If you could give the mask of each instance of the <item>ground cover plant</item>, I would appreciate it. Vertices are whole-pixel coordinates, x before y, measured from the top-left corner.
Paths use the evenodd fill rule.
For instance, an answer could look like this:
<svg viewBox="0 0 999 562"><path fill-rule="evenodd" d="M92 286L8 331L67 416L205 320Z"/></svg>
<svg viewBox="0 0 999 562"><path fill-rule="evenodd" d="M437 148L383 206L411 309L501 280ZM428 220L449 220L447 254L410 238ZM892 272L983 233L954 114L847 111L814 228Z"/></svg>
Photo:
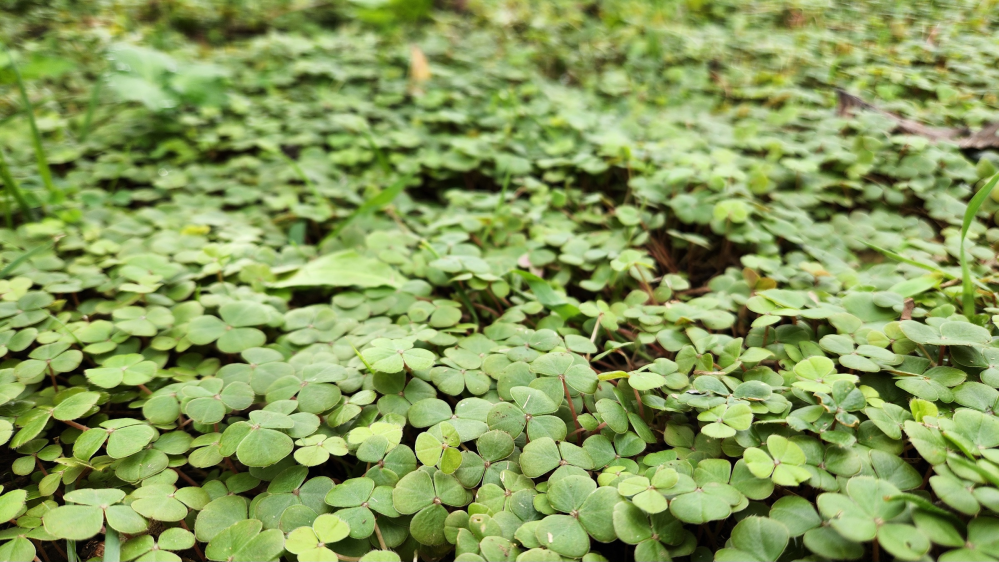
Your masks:
<svg viewBox="0 0 999 562"><path fill-rule="evenodd" d="M837 87L927 126L979 129L998 117L999 43L987 27L996 2L683 2L605 1L216 3L181 0L145 4L104 0L91 3L2 1L0 72L0 247L0 560L405 561L690 560L999 560L999 318L994 154L898 131L897 122L875 111L837 112Z"/></svg>

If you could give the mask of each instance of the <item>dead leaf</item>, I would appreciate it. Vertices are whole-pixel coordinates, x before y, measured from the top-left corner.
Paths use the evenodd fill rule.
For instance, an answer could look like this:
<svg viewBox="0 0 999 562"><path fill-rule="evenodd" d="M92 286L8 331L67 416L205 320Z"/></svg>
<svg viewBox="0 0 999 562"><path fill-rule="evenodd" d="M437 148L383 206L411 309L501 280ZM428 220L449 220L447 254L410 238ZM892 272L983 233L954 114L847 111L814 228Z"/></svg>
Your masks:
<svg viewBox="0 0 999 562"><path fill-rule="evenodd" d="M428 81L431 77L431 71L426 57L421 49L414 43L411 47L410 76L410 93L415 94L422 93L422 84Z"/></svg>

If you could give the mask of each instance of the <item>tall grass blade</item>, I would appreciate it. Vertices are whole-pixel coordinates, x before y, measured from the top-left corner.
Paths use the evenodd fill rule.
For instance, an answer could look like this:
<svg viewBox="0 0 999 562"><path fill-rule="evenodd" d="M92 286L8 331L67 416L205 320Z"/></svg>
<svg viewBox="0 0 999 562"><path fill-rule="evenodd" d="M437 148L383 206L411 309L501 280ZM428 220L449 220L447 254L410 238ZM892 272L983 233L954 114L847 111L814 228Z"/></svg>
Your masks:
<svg viewBox="0 0 999 562"><path fill-rule="evenodd" d="M4 279L20 265L35 255L36 255L53 247L54 242L46 244L42 244L31 249L25 252L13 260L0 271L0 279Z"/></svg>
<svg viewBox="0 0 999 562"><path fill-rule="evenodd" d="M963 314L968 318L975 313L975 297L973 284L977 284L973 280L964 245L968 231L978 212L986 199L999 180L999 174L997 174L976 193L970 201L964 215L960 238L960 261L962 273Z"/></svg>
<svg viewBox="0 0 999 562"><path fill-rule="evenodd" d="M21 210L22 218L26 223L37 219L36 215L33 209L11 173L5 157L2 151L0 151L0 181L2 181L9 198L13 198L17 203Z"/></svg>
<svg viewBox="0 0 999 562"><path fill-rule="evenodd" d="M103 75L99 75L93 86L90 98L88 104L88 108L81 129L79 136L79 142L84 143L90 132L94 113L95 113L100 93Z"/></svg>
<svg viewBox="0 0 999 562"><path fill-rule="evenodd" d="M26 88L18 66L10 50L4 44L4 47L15 75L16 81L32 134L32 139L40 176L44 185L53 198L53 202L58 203L65 197L61 190L54 185L51 172L42 142L41 136L35 120L33 107L28 96Z"/></svg>
<svg viewBox="0 0 999 562"><path fill-rule="evenodd" d="M348 226L355 220L361 216L378 210L388 205L404 190L411 176L406 176L399 179L391 185L377 194L368 199L346 218L342 220L326 238L328 240L334 239Z"/></svg>
<svg viewBox="0 0 999 562"><path fill-rule="evenodd" d="M375 156L381 168L387 173L391 172L391 165L381 149L377 145L374 139L369 132L364 132L363 134Z"/></svg>
<svg viewBox="0 0 999 562"><path fill-rule="evenodd" d="M327 199L319 192L315 185L300 166L298 162L285 154L278 146L269 143L260 145L264 148L286 162L311 192L314 198L332 215L332 210Z"/></svg>
<svg viewBox="0 0 999 562"><path fill-rule="evenodd" d="M505 204L506 202L506 194L511 180L512 174L508 171L504 179L498 201L494 209L493 216L489 223L483 236L483 241L487 241L490 236L497 219L498 214Z"/></svg>

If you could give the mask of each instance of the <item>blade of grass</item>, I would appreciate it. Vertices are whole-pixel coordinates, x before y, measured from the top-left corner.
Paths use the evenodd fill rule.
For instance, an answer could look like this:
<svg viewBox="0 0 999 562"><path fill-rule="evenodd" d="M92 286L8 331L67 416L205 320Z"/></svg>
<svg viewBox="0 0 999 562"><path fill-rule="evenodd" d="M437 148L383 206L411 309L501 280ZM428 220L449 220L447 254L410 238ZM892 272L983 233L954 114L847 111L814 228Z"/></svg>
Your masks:
<svg viewBox="0 0 999 562"><path fill-rule="evenodd" d="M18 66L9 48L5 45L3 46L10 60L22 101L32 134L32 139L40 176L44 185L53 198L53 202L58 203L62 201L64 196L61 190L54 185L41 137L34 115L33 107L28 96L26 88Z"/></svg>
<svg viewBox="0 0 999 562"><path fill-rule="evenodd" d="M934 265L924 263L907 257L869 242L861 240L863 244L894 260L926 270L941 274L949 279L955 279L958 277Z"/></svg>
<svg viewBox="0 0 999 562"><path fill-rule="evenodd" d="M14 203L13 197L9 194L5 186L4 191L4 215L6 227L12 231L14 227L11 209Z"/></svg>
<svg viewBox="0 0 999 562"><path fill-rule="evenodd" d="M37 219L34 209L31 207L16 181L12 175L7 164L5 155L0 150L0 181L2 181L9 198L13 198L17 202L22 214L22 219L26 222L30 222Z"/></svg>
<svg viewBox="0 0 999 562"><path fill-rule="evenodd" d="M555 291L547 281L530 272L519 270L513 270L511 273L518 275L524 279L535 296L540 303L557 314L565 320L572 318L580 313L579 308L570 303Z"/></svg>
<svg viewBox="0 0 999 562"><path fill-rule="evenodd" d="M381 168L387 173L391 172L391 167L387 159L384 154L374 141L374 139L369 132L365 131L363 134L375 156Z"/></svg>
<svg viewBox="0 0 999 562"><path fill-rule="evenodd" d="M50 243L37 246L25 252L13 260L0 271L0 279L4 279L14 270L20 265L35 255L51 248L54 244L54 242L50 242Z"/></svg>
<svg viewBox="0 0 999 562"><path fill-rule="evenodd" d="M907 257L887 249L865 241L860 241L865 245L894 260L926 270L933 272L952 280L960 279L959 277L937 266L921 262ZM984 290L990 290L986 286L974 279L973 283Z"/></svg>
<svg viewBox="0 0 999 562"><path fill-rule="evenodd" d="M334 239L348 226L359 217L383 208L392 202L405 188L410 179L410 176L406 176L399 179L388 187L377 194L371 197L356 209L347 217L341 221L325 239L330 240Z"/></svg>
<svg viewBox="0 0 999 562"><path fill-rule="evenodd" d="M316 187L300 166L297 161L286 155L279 147L271 145L263 145L265 149L274 154L287 163L299 177L310 191L315 199L326 208L330 215L332 215L332 210L327 199L321 195Z"/></svg>
<svg viewBox="0 0 999 562"><path fill-rule="evenodd" d="M103 562L121 562L121 542L118 532L108 525L106 527Z"/></svg>
<svg viewBox="0 0 999 562"><path fill-rule="evenodd" d="M104 74L98 76L92 88L91 95L89 100L87 112L84 119L79 136L79 142L84 142L90 133L94 112L95 112L100 93L103 75Z"/></svg>
<svg viewBox="0 0 999 562"><path fill-rule="evenodd" d="M998 173L975 194L969 202L963 220L960 238L960 260L962 272L962 279L963 311L964 315L969 317L974 314L975 298L972 275L964 246L964 242L971 225L985 200L990 194L999 179Z"/></svg>
<svg viewBox="0 0 999 562"><path fill-rule="evenodd" d="M483 242L488 241L500 211L503 207L506 201L506 195L511 179L512 174L508 171L504 179L498 201L494 209L493 216L489 223L483 236Z"/></svg>

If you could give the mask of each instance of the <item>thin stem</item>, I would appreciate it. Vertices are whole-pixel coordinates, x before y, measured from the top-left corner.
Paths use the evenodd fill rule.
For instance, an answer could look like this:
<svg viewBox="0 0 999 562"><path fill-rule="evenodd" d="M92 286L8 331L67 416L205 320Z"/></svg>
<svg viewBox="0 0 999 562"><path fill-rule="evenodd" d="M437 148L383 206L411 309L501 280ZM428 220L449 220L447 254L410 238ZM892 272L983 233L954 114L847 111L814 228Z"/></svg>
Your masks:
<svg viewBox="0 0 999 562"><path fill-rule="evenodd" d="M47 553L44 549L42 543L36 539L31 541L34 542L37 550L41 555L45 562L51 562L51 561ZM37 556L34 560L38 560Z"/></svg>
<svg viewBox="0 0 999 562"><path fill-rule="evenodd" d="M88 427L71 420L60 420L64 423L79 430L84 431L92 429Z"/></svg>
<svg viewBox="0 0 999 562"><path fill-rule="evenodd" d="M204 555L201 551L196 540L193 547L200 560L203 562L207 562L207 561ZM182 518L179 522L181 527L189 532L191 532L188 526Z"/></svg>
<svg viewBox="0 0 999 562"><path fill-rule="evenodd" d="M934 360L931 355L925 347L921 344L916 343L917 347L923 354L934 366L938 365Z"/></svg>
<svg viewBox="0 0 999 562"><path fill-rule="evenodd" d="M644 419L644 409L640 394L637 389L633 388L634 395L635 395L639 411L639 415Z"/></svg>
<svg viewBox="0 0 999 562"><path fill-rule="evenodd" d="M566 382L564 376L560 376L566 399L569 405L571 414L577 431L577 444L581 444L581 435L578 431L582 429L577 417L574 405Z"/></svg>
<svg viewBox="0 0 999 562"><path fill-rule="evenodd" d="M194 487L199 487L196 481L195 481L188 475L177 468L172 468L183 480L189 484Z"/></svg>
<svg viewBox="0 0 999 562"><path fill-rule="evenodd" d="M461 300L462 300L470 314L474 323L479 326L480 321L478 315L475 310L475 308L469 298L461 281L460 280L456 286Z"/></svg>
<svg viewBox="0 0 999 562"><path fill-rule="evenodd" d="M389 550L384 540L383 536L377 523L377 518L374 523L374 531L376 535L382 550Z"/></svg>

